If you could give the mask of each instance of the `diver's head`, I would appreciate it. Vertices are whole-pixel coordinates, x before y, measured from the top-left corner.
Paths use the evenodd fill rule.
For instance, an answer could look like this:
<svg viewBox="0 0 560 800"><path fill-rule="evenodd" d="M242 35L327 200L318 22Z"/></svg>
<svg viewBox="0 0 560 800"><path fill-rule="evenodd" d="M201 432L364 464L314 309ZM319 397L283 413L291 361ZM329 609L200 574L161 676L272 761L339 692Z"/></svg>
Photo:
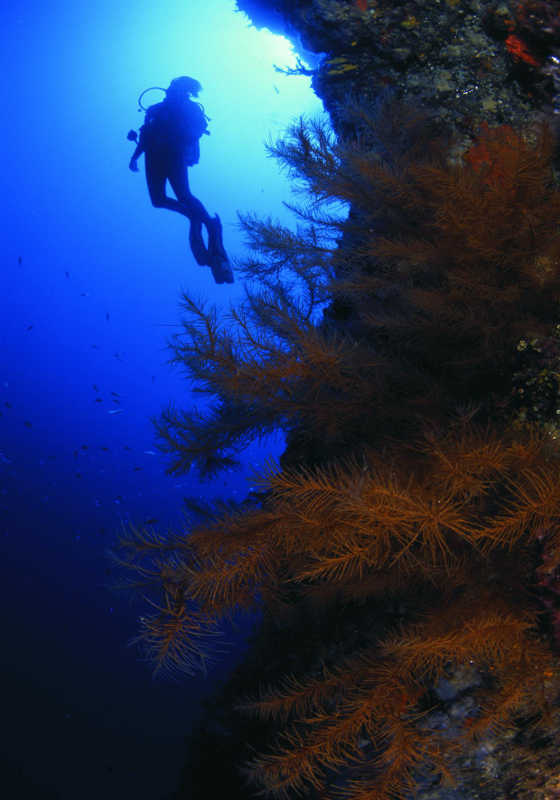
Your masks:
<svg viewBox="0 0 560 800"><path fill-rule="evenodd" d="M172 80L166 91L166 99L174 100L177 99L184 99L185 96L192 96L196 97L202 89L201 84L193 78L188 76L182 76Z"/></svg>

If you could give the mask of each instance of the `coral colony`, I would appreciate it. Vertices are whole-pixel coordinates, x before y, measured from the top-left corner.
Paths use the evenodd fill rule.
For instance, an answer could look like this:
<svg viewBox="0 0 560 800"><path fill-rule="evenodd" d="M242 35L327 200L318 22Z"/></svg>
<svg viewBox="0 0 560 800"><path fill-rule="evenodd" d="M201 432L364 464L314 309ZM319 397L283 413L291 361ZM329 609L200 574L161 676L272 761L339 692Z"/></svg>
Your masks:
<svg viewBox="0 0 560 800"><path fill-rule="evenodd" d="M254 255L244 266L249 292L227 321L184 295L184 331L172 341L174 357L215 404L206 415L167 410L156 423L163 447L172 457L171 472L184 472L193 464L208 476L231 464L248 441L280 427L287 433L288 447L283 459L260 476L260 491L241 508L218 511L188 531L165 535L146 529L130 529L122 538L119 559L150 602L138 636L157 669L188 675L206 666L222 621L239 609L262 609L276 664L237 704L238 712L262 720L263 737L242 768L249 784L270 798L342 796L353 800L392 800L453 777L454 761L463 748L523 724L545 733L557 718L560 573L560 467L556 410L560 351L555 334L560 296L560 195L553 177L554 138L546 124L520 131L507 126L482 127L462 158L452 158L453 143L435 131L430 121L389 96L378 108L348 107L355 128L347 141L336 140L323 124L301 121L271 151L304 187L308 202L297 209L298 232L246 215L242 222ZM445 712L446 686L468 687L468 700L451 723ZM328 214L331 200L352 206L347 220Z"/></svg>

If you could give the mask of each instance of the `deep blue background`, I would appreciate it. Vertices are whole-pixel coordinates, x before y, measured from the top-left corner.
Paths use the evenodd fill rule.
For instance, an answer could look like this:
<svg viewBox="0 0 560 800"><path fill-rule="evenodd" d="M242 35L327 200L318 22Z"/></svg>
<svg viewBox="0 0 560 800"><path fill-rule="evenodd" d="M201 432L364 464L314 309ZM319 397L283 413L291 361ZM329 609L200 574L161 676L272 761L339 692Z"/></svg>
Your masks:
<svg viewBox="0 0 560 800"><path fill-rule="evenodd" d="M223 221L225 245L233 258L245 254L235 212L252 210L291 223L281 201L290 199L289 187L276 162L266 157L263 140L280 134L295 116L321 109L307 78L278 75L272 65L295 66L295 59L286 40L252 29L230 0L97 0L93 3L21 1L5 10L0 50L2 119L0 127L2 191L0 302L0 531L1 673L0 794L4 797L159 800L174 788L184 754L183 739L200 709L200 702L233 661L179 686L156 683L135 649L127 646L140 610L106 590L106 552L122 520L158 519L160 528L181 526L182 496L244 498L253 469L282 448L281 438L247 450L242 471L228 473L206 485L195 476L165 477L165 458L156 452L150 418L170 402L189 408L194 401L179 370L167 366L166 340L180 316L178 303L182 287L225 308L242 295L242 284L216 286L208 269L197 267L188 249L186 219L149 205L144 176L127 170L133 145L126 140L127 131L143 122L135 101L142 89L187 73L205 87L199 98L211 119L211 136L201 140L201 163L190 171L191 189ZM145 98L146 105L161 100L156 91Z"/></svg>

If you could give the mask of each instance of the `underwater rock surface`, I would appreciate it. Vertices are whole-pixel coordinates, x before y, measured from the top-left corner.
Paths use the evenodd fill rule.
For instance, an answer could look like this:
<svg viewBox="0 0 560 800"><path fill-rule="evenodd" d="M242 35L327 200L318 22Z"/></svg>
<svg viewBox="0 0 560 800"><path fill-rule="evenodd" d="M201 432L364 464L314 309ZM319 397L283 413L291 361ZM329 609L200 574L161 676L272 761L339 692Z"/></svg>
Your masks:
<svg viewBox="0 0 560 800"><path fill-rule="evenodd" d="M335 130L345 121L340 119L340 106L349 95L359 96L361 102L373 101L380 92L389 88L413 104L435 113L436 117L454 130L472 134L483 120L490 125L508 124L518 127L534 120L536 113L560 109L560 27L557 3L477 0L412 0L398 4L390 0L270 0L238 0L238 6L259 26L265 25L288 36L298 36L306 49L326 55L313 78L314 89L330 113Z"/></svg>

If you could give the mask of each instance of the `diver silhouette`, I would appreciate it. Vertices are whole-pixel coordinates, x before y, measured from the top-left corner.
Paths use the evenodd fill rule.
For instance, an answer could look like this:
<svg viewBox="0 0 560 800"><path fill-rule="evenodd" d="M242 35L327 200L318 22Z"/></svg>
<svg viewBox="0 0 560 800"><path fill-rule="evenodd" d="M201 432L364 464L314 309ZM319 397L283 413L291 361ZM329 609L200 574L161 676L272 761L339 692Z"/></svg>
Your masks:
<svg viewBox="0 0 560 800"><path fill-rule="evenodd" d="M139 109L146 111L144 123L141 127L139 138L132 129L127 138L138 143L128 166L134 172L138 171L138 158L144 152L146 177L149 195L153 206L178 212L190 220L189 240L192 253L198 264L210 266L214 279L218 283L234 283L233 273L222 240L222 228L219 216L210 217L205 207L190 191L187 168L198 163L200 154L199 138L204 134L208 135L207 120L203 107L189 98L197 96L202 87L199 82L187 75L173 79L165 91L166 95L163 101L147 108L142 105L141 100L147 89L139 96ZM168 180L177 199L168 196L165 189ZM204 241L202 231L203 224L207 229L208 247Z"/></svg>

